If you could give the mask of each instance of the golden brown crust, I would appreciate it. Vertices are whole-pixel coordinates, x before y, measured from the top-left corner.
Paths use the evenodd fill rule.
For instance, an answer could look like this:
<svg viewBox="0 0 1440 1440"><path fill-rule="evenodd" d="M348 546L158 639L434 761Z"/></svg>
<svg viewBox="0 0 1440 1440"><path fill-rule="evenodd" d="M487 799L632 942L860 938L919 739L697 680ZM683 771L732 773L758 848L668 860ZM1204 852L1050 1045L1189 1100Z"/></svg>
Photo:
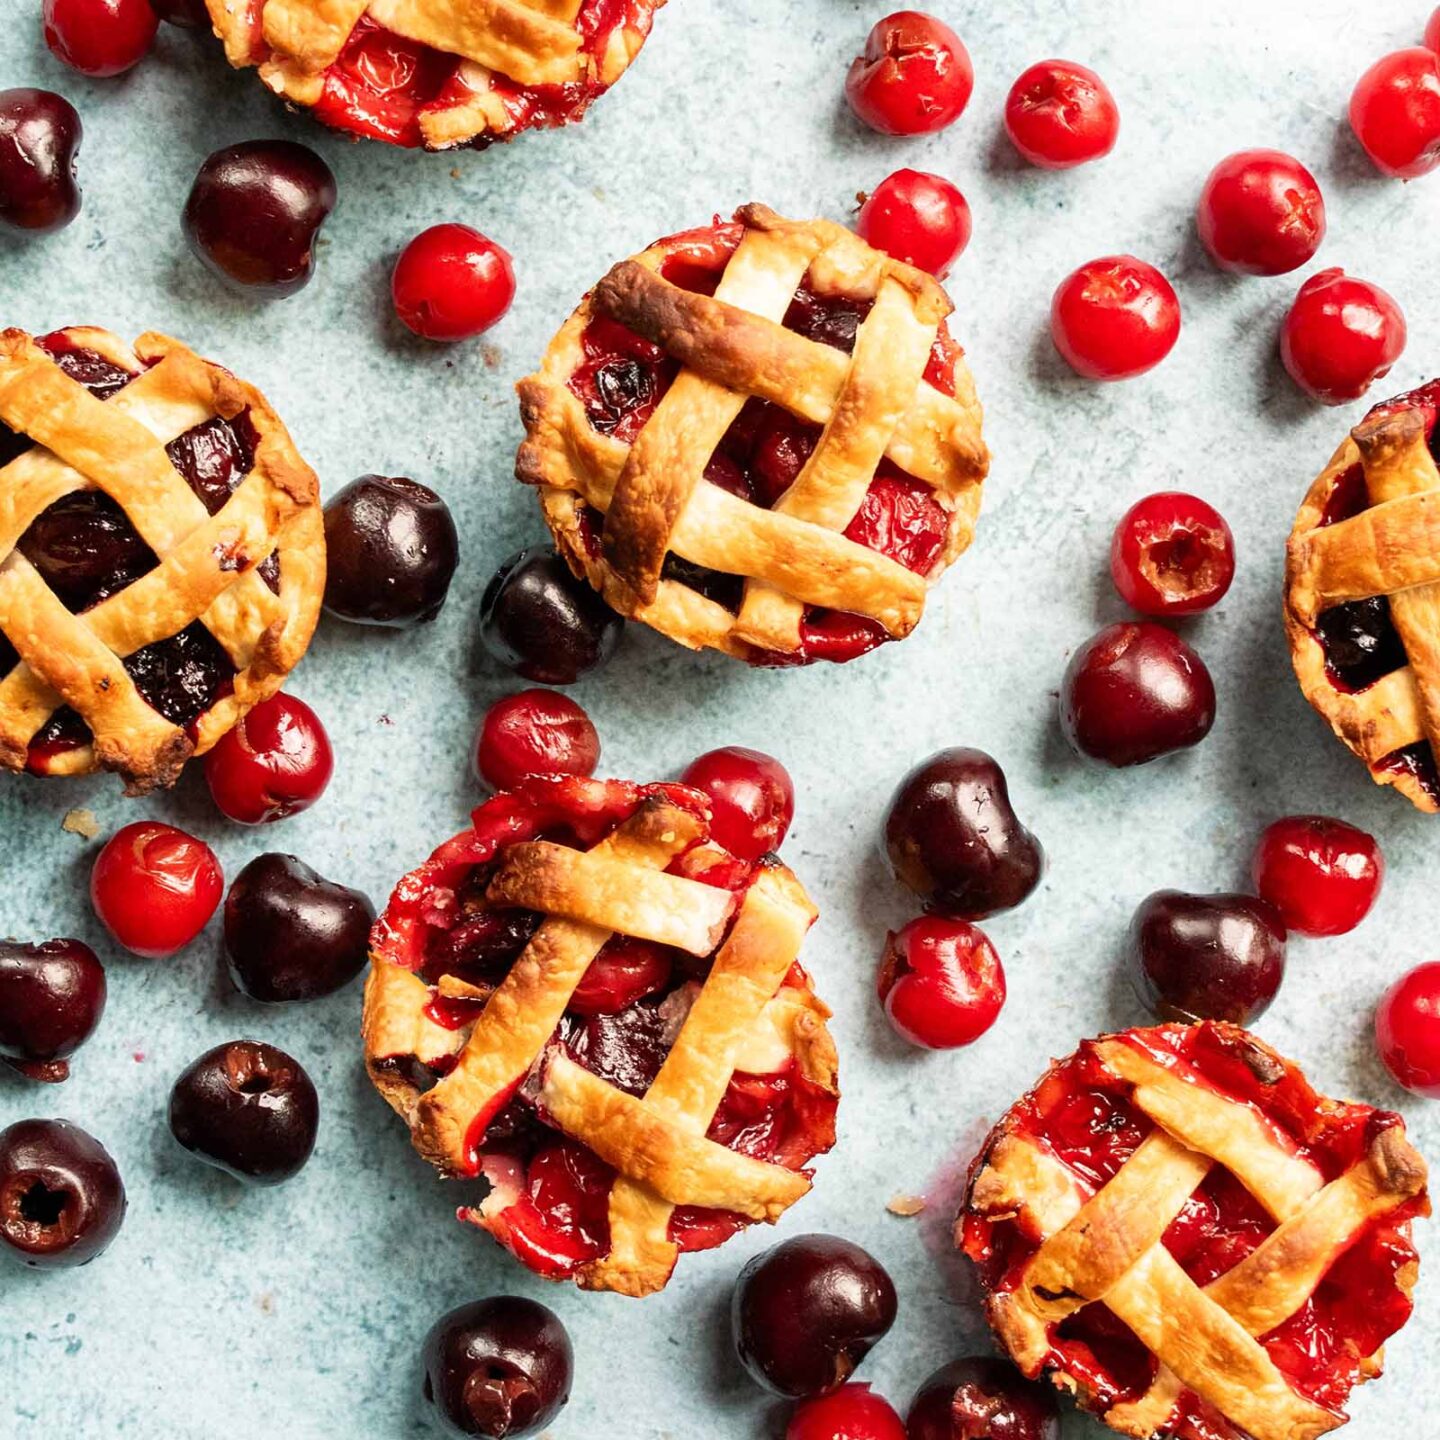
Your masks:
<svg viewBox="0 0 1440 1440"><path fill-rule="evenodd" d="M163 335L145 334L131 350L113 336L88 328L64 332L75 346L93 349L137 377L103 403L66 375L29 335L13 329L0 334L0 420L37 444L0 470L0 627L23 662L0 678L0 766L24 769L30 742L61 704L74 708L92 731L94 743L64 752L48 766L48 773L75 774L99 768L117 771L133 794L172 784L191 753L204 753L254 705L274 694L305 651L318 619L326 573L318 482L260 392ZM34 519L59 498L88 489L102 490L115 500L161 563L138 581L79 615L69 613L15 547ZM146 704L120 662L135 651L174 635L199 618L237 668L232 688L198 719L193 739ZM215 415L231 418L247 410L257 435L254 468L213 518L175 470L164 448L169 441ZM281 562L279 595L269 589L257 568L274 552Z"/></svg>

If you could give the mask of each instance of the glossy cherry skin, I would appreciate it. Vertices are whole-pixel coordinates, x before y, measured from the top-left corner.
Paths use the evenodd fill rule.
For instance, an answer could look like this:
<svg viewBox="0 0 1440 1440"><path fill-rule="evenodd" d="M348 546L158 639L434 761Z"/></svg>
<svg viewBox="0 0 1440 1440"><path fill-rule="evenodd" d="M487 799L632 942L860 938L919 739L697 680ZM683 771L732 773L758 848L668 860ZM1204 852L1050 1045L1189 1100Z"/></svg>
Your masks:
<svg viewBox="0 0 1440 1440"><path fill-rule="evenodd" d="M328 613L351 623L402 628L435 620L443 607L459 560L458 532L448 506L434 490L407 477L371 475L362 476L336 494L324 508L328 558L324 605Z"/></svg>
<svg viewBox="0 0 1440 1440"><path fill-rule="evenodd" d="M1218 163L1207 178L1197 208L1197 227L1202 243L1216 265L1229 272L1270 276L1288 273L1307 263L1317 251L1327 231L1324 200L1314 176L1298 160L1280 151L1256 149L1234 153Z"/></svg>
<svg viewBox="0 0 1440 1440"><path fill-rule="evenodd" d="M990 1029L999 1015L1006 999L1006 982L1000 958L984 932L968 922L924 915L888 936L876 987L890 1024L903 1039L928 1049L950 1049L969 1045Z"/></svg>
<svg viewBox="0 0 1440 1440"><path fill-rule="evenodd" d="M603 666L613 656L623 629L623 620L585 583L577 579L554 549L524 549L510 556L493 576L482 597L480 617L481 641L492 657L531 682L548 685L570 685Z"/></svg>
<svg viewBox="0 0 1440 1440"><path fill-rule="evenodd" d="M1368 914L1379 895L1384 875L1384 859L1375 837L1347 823L1324 816L1287 816L1272 823L1259 839L1252 862L1252 877L1258 893L1275 907L1289 930L1316 937L1341 935L1353 930Z"/></svg>
<svg viewBox="0 0 1440 1440"><path fill-rule="evenodd" d="M903 168L886 177L866 199L857 217L856 231L870 246L943 279L968 245L972 231L971 209L960 189L939 175Z"/></svg>
<svg viewBox="0 0 1440 1440"><path fill-rule="evenodd" d="M420 233L404 248L392 276L392 298L398 318L415 334L434 341L454 342L471 338L491 328L509 310L517 288L510 254L479 231L460 224L439 224Z"/></svg>
<svg viewBox="0 0 1440 1440"><path fill-rule="evenodd" d="M1425 37L1425 45L1433 51L1440 52L1440 7L1437 7L1426 24Z"/></svg>
<svg viewBox="0 0 1440 1440"><path fill-rule="evenodd" d="M107 994L105 971L94 951L77 939L58 939L35 944L0 939L0 1057L30 1079L57 1083L69 1077L69 1059L93 1033L103 1013Z"/></svg>
<svg viewBox="0 0 1440 1440"><path fill-rule="evenodd" d="M1119 110L1110 91L1096 71L1070 60L1045 60L1030 67L1015 82L1006 101L1004 117L1006 131L1019 153L1032 164L1045 169L1068 169L1100 158L1114 150L1119 131Z"/></svg>
<svg viewBox="0 0 1440 1440"><path fill-rule="evenodd" d="M884 851L895 878L925 901L927 909L956 919L977 920L1021 904L1034 891L1044 871L1044 852L1038 840L1015 816L1003 771L992 757L976 748L956 747L937 752L907 773L893 797L883 824Z"/></svg>
<svg viewBox="0 0 1440 1440"><path fill-rule="evenodd" d="M530 1435L554 1421L568 1401L573 1380L573 1350L567 1331L555 1313L533 1300L515 1297L494 1297L455 1308L436 1322L424 1342L424 1396L444 1434L457 1437L484 1437L489 1440Z"/></svg>
<svg viewBox="0 0 1440 1440"><path fill-rule="evenodd" d="M1149 896L1137 910L1129 930L1127 953L1130 978L1141 1000L1163 1021L1225 1020L1241 1026L1252 1023L1270 1006L1284 978L1287 933L1279 912L1265 900L1238 894L1196 895L1164 889Z"/></svg>
<svg viewBox="0 0 1440 1440"><path fill-rule="evenodd" d="M124 827L108 840L98 855L91 875L91 898L97 915L115 940L132 953L151 959L167 958L182 949L202 931L220 902L224 883L219 862L206 844L174 827L155 821L138 821Z"/></svg>
<svg viewBox="0 0 1440 1440"><path fill-rule="evenodd" d="M894 1285L886 1269L862 1248L838 1237L814 1234L797 1236L752 1259L741 1272L731 1302L732 1337L741 1362L755 1382L776 1394L795 1399L836 1391L895 1322L898 1302Z"/></svg>
<svg viewBox="0 0 1440 1440"><path fill-rule="evenodd" d="M151 50L159 20L149 0L43 0L42 13L44 39L51 52L68 67L93 78L113 77L132 68Z"/></svg>
<svg viewBox="0 0 1440 1440"><path fill-rule="evenodd" d="M73 222L81 208L81 192L75 180L75 163L84 131L78 113L68 101L54 92L30 88L0 90L0 225L16 233L38 234L58 231Z"/></svg>
<svg viewBox="0 0 1440 1440"><path fill-rule="evenodd" d="M318 1128L319 1105L315 1087L301 1064L280 1049L258 1042L241 1040L222 1044L205 1053L183 1072L173 1086L169 1106L169 1128L179 1144L205 1162L250 1185L272 1186L290 1179L302 1169L312 1153Z"/></svg>
<svg viewBox="0 0 1440 1440"><path fill-rule="evenodd" d="M1415 967L1393 984L1381 1000L1376 1017L1376 1042L1382 1060L1398 1084L1415 1094L1428 1098L1440 1099L1440 962L1429 962Z"/></svg>
<svg viewBox="0 0 1440 1440"><path fill-rule="evenodd" d="M299 699L281 692L253 708L205 757L205 775L212 797L220 811L236 823L255 825L273 822L299 813L316 803L328 785L334 770L333 752L323 724L312 708Z"/></svg>
<svg viewBox="0 0 1440 1440"><path fill-rule="evenodd" d="M888 135L912 135L939 131L956 121L967 106L974 87L973 67L968 51L953 30L931 15L911 10L897 11L877 22L868 35L864 51L851 64L845 84L846 98L857 117L872 129Z"/></svg>
<svg viewBox="0 0 1440 1440"><path fill-rule="evenodd" d="M1051 333L1058 352L1077 373L1089 379L1108 382L1132 378L1150 370L1166 358L1179 338L1181 313L1178 297L1167 279L1154 267L1130 255L1113 255L1091 261L1068 276L1056 290L1051 306Z"/></svg>
<svg viewBox="0 0 1440 1440"><path fill-rule="evenodd" d="M1113 534L1110 559L1112 579L1121 598L1133 609L1152 616L1193 614L1213 607L1228 592L1235 573L1234 539L1229 526L1214 508L1194 495L1171 491L1147 496L1128 509Z"/></svg>
<svg viewBox="0 0 1440 1440"><path fill-rule="evenodd" d="M1199 655L1172 631L1152 622L1121 622L1104 628L1075 653L1065 674L1060 697L1060 721L1067 739L1078 754L1117 767L1134 766L1201 742L1211 730L1217 709L1213 680Z"/></svg>
<svg viewBox="0 0 1440 1440"><path fill-rule="evenodd" d="M1384 56L1368 69L1357 84L1350 100L1349 119L1356 137L1376 167L1388 176L1408 180L1424 177L1440 165L1440 59L1434 49L1425 46L1406 49Z"/></svg>
<svg viewBox="0 0 1440 1440"><path fill-rule="evenodd" d="M584 709L566 695L543 689L531 689L501 698L486 712L478 733L475 754L475 772L482 781L497 790L507 790L532 777L546 775L593 776L602 752L598 733Z"/></svg>
<svg viewBox="0 0 1440 1440"><path fill-rule="evenodd" d="M200 168L184 208L181 225L193 251L211 271L229 283L268 298L294 294L309 282L314 268L316 238L335 205L337 194L334 175L320 156L305 146L288 140L246 141L212 153Z"/></svg>
<svg viewBox="0 0 1440 1440"><path fill-rule="evenodd" d="M986 1356L971 1356L943 1365L925 1382L915 1397L907 1416L907 1440L1060 1440L1061 1424L1054 1389L1026 1379L1011 1362Z"/></svg>
<svg viewBox="0 0 1440 1440"><path fill-rule="evenodd" d="M792 778L778 760L760 751L732 745L708 752L693 760L681 776L681 783L706 793L712 800L712 837L738 858L753 861L780 849L794 817L795 796Z"/></svg>
<svg viewBox="0 0 1440 1440"><path fill-rule="evenodd" d="M1325 405L1341 405L1361 398L1375 381L1384 377L1404 351L1408 328L1398 303L1380 287L1346 275L1342 269L1332 268L1310 277L1301 288L1282 326L1281 357L1286 369L1302 390Z"/></svg>
<svg viewBox="0 0 1440 1440"><path fill-rule="evenodd" d="M236 877L225 903L223 933L231 978L238 989L255 1000L271 1003L312 1000L331 994L353 980L367 964L369 931L375 920L374 908L365 894L327 880L292 856L270 853L253 858Z"/></svg>
<svg viewBox="0 0 1440 1440"><path fill-rule="evenodd" d="M802 1401L793 1411L785 1432L785 1440L906 1440L906 1429L898 1414L886 1400L872 1393L869 1384L850 1383L829 1394Z"/></svg>
<svg viewBox="0 0 1440 1440"><path fill-rule="evenodd" d="M115 1238L124 1220L126 1192L117 1167L106 1149L85 1131L67 1121L34 1119L17 1122L0 1133L0 1254L30 1268L58 1268L82 1265L98 1257Z"/></svg>

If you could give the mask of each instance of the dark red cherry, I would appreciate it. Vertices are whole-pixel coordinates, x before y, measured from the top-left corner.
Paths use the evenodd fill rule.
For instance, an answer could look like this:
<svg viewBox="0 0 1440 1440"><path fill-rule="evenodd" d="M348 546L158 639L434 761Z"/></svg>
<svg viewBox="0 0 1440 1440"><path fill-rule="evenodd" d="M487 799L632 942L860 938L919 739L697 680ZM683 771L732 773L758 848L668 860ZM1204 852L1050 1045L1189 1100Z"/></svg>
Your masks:
<svg viewBox="0 0 1440 1440"><path fill-rule="evenodd" d="M1026 1379L1011 1362L985 1356L971 1356L947 1364L931 1375L917 1394L907 1415L907 1440L1060 1440L1061 1426L1054 1390Z"/></svg>
<svg viewBox="0 0 1440 1440"><path fill-rule="evenodd" d="M778 760L759 751L733 745L708 752L690 763L680 781L711 796L712 832L715 840L739 858L752 861L779 849L794 817L795 797L792 779Z"/></svg>
<svg viewBox="0 0 1440 1440"><path fill-rule="evenodd" d="M1118 767L1137 765L1202 741L1213 726L1216 710L1215 689L1208 670L1197 653L1170 629L1152 622L1122 622L1106 627L1076 652L1066 672L1060 698L1061 728L1078 754Z"/></svg>
<svg viewBox="0 0 1440 1440"><path fill-rule="evenodd" d="M119 1232L126 1208L125 1190L116 1164L102 1145L82 1129L64 1120L34 1120L19 1121L0 1133L0 1253L21 1264L38 1269L84 1265L102 1253Z"/></svg>
<svg viewBox="0 0 1440 1440"><path fill-rule="evenodd" d="M271 1003L312 1000L333 993L354 979L367 963L369 931L375 920L374 908L364 894L327 880L292 856L269 852L249 862L233 881L224 909L224 940L231 978L239 990L254 999Z"/></svg>
<svg viewBox="0 0 1440 1440"><path fill-rule="evenodd" d="M424 1395L445 1435L501 1440L530 1435L554 1421L568 1401L573 1378L573 1351L566 1328L550 1309L530 1299L501 1296L461 1305L441 1318L429 1332L424 1345Z"/></svg>
<svg viewBox="0 0 1440 1440"><path fill-rule="evenodd" d="M959 919L976 920L1021 904L1037 886L1044 870L1044 852L1037 838L1021 824L1011 805L1005 775L993 757L978 749L955 747L937 752L912 770L900 784L887 812L883 832L884 850L895 877L925 901L928 909Z"/></svg>
<svg viewBox="0 0 1440 1440"><path fill-rule="evenodd" d="M795 1237L752 1259L741 1272L733 1296L731 1313L732 1335L740 1360L756 1383L777 1394L796 1399L837 1390L893 1324L897 1313L896 1289L886 1269L862 1248L838 1237L813 1234Z"/></svg>
<svg viewBox="0 0 1440 1440"><path fill-rule="evenodd" d="M240 1040L219 1045L196 1060L175 1082L169 1104L169 1125L177 1142L204 1162L252 1185L276 1185L300 1172L312 1152L318 1127L319 1107L315 1088L304 1068L286 1052L262 1043Z"/></svg>
<svg viewBox="0 0 1440 1440"><path fill-rule="evenodd" d="M75 180L75 163L83 133L80 117L72 105L56 92L23 87L0 91L0 224L12 231L35 234L61 230L77 217L81 204L81 192Z"/></svg>
<svg viewBox="0 0 1440 1440"><path fill-rule="evenodd" d="M202 164L185 205L182 226L193 251L216 275L235 285L273 298L299 291L312 277L316 236L336 203L336 184L332 172L320 156L302 144L280 140L243 142L212 153Z"/></svg>
<svg viewBox="0 0 1440 1440"><path fill-rule="evenodd" d="M430 488L409 478L371 475L362 476L339 492L324 508L328 557L324 607L333 616L353 623L402 628L436 619L444 604L458 561L458 534L448 505Z"/></svg>
<svg viewBox="0 0 1440 1440"><path fill-rule="evenodd" d="M36 944L0 940L0 1056L30 1079L57 1083L69 1077L68 1059L92 1035L106 1005L106 972L92 949L77 939L58 939Z"/></svg>
<svg viewBox="0 0 1440 1440"><path fill-rule="evenodd" d="M1163 889L1149 896L1137 910L1129 929L1127 956L1131 979L1138 995L1160 1020L1221 1020L1243 1025L1253 1022L1269 1007L1281 985L1285 969L1287 932L1278 911L1265 900L1241 894L1196 895Z"/></svg>
<svg viewBox="0 0 1440 1440"><path fill-rule="evenodd" d="M482 644L497 661L538 684L569 685L607 663L618 645L624 622L588 585L575 577L554 549L524 549L507 558L490 581L482 597L480 619Z"/></svg>

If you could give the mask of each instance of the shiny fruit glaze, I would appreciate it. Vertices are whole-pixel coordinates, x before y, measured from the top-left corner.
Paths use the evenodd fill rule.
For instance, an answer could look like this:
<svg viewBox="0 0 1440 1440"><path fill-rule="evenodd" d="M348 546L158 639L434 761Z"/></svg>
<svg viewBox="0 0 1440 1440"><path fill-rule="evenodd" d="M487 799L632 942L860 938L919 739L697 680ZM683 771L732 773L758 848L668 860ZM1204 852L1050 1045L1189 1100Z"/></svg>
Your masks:
<svg viewBox="0 0 1440 1440"><path fill-rule="evenodd" d="M1337 1412L1365 1369L1365 1362L1409 1317L1413 1305L1407 1290L1418 1259L1409 1236L1410 1220L1426 1211L1423 1197L1372 1221L1297 1312L1259 1340L1296 1391ZM1326 1183L1345 1172L1365 1152L1377 1130L1401 1123L1398 1116L1369 1106L1322 1100L1297 1070L1232 1025L1205 1023L1130 1031L1119 1038L1183 1076L1254 1108L1283 1147L1316 1166ZM1154 1124L1131 1100L1132 1087L1105 1068L1089 1040L1071 1057L1056 1064L1001 1123L1055 1154L1092 1192L1108 1183L1151 1131ZM1228 1171L1216 1165L1163 1235L1162 1241L1190 1278L1202 1286L1235 1266L1272 1232L1275 1223ZM1094 1392L1102 1409L1140 1397L1155 1378L1153 1354L1101 1303L1088 1305L1054 1327L1044 1369L1065 1371ZM986 1289L997 1293L1013 1286L1038 1245L1014 1220L994 1220L967 1208L961 1219L962 1247L976 1264ZM1161 1434L1242 1440L1238 1433L1187 1390Z"/></svg>

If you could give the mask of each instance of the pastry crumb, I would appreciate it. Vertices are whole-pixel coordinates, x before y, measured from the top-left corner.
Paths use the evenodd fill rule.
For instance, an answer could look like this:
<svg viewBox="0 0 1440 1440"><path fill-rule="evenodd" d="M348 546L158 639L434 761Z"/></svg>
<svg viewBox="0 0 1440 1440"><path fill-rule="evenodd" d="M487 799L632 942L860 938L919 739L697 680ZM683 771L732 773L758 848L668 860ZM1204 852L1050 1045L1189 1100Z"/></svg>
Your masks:
<svg viewBox="0 0 1440 1440"><path fill-rule="evenodd" d="M256 1305L263 1315L272 1315L275 1311L275 1303L273 1295L269 1292L264 1292L256 1298Z"/></svg>
<svg viewBox="0 0 1440 1440"><path fill-rule="evenodd" d="M927 1203L923 1198L902 1193L894 1195L888 1202L886 1208L892 1214L902 1217L912 1217L921 1213L926 1209Z"/></svg>
<svg viewBox="0 0 1440 1440"><path fill-rule="evenodd" d="M61 821L62 829L68 833L74 834L86 839L94 839L100 832L100 826L94 812L83 808L75 808L67 812Z"/></svg>

